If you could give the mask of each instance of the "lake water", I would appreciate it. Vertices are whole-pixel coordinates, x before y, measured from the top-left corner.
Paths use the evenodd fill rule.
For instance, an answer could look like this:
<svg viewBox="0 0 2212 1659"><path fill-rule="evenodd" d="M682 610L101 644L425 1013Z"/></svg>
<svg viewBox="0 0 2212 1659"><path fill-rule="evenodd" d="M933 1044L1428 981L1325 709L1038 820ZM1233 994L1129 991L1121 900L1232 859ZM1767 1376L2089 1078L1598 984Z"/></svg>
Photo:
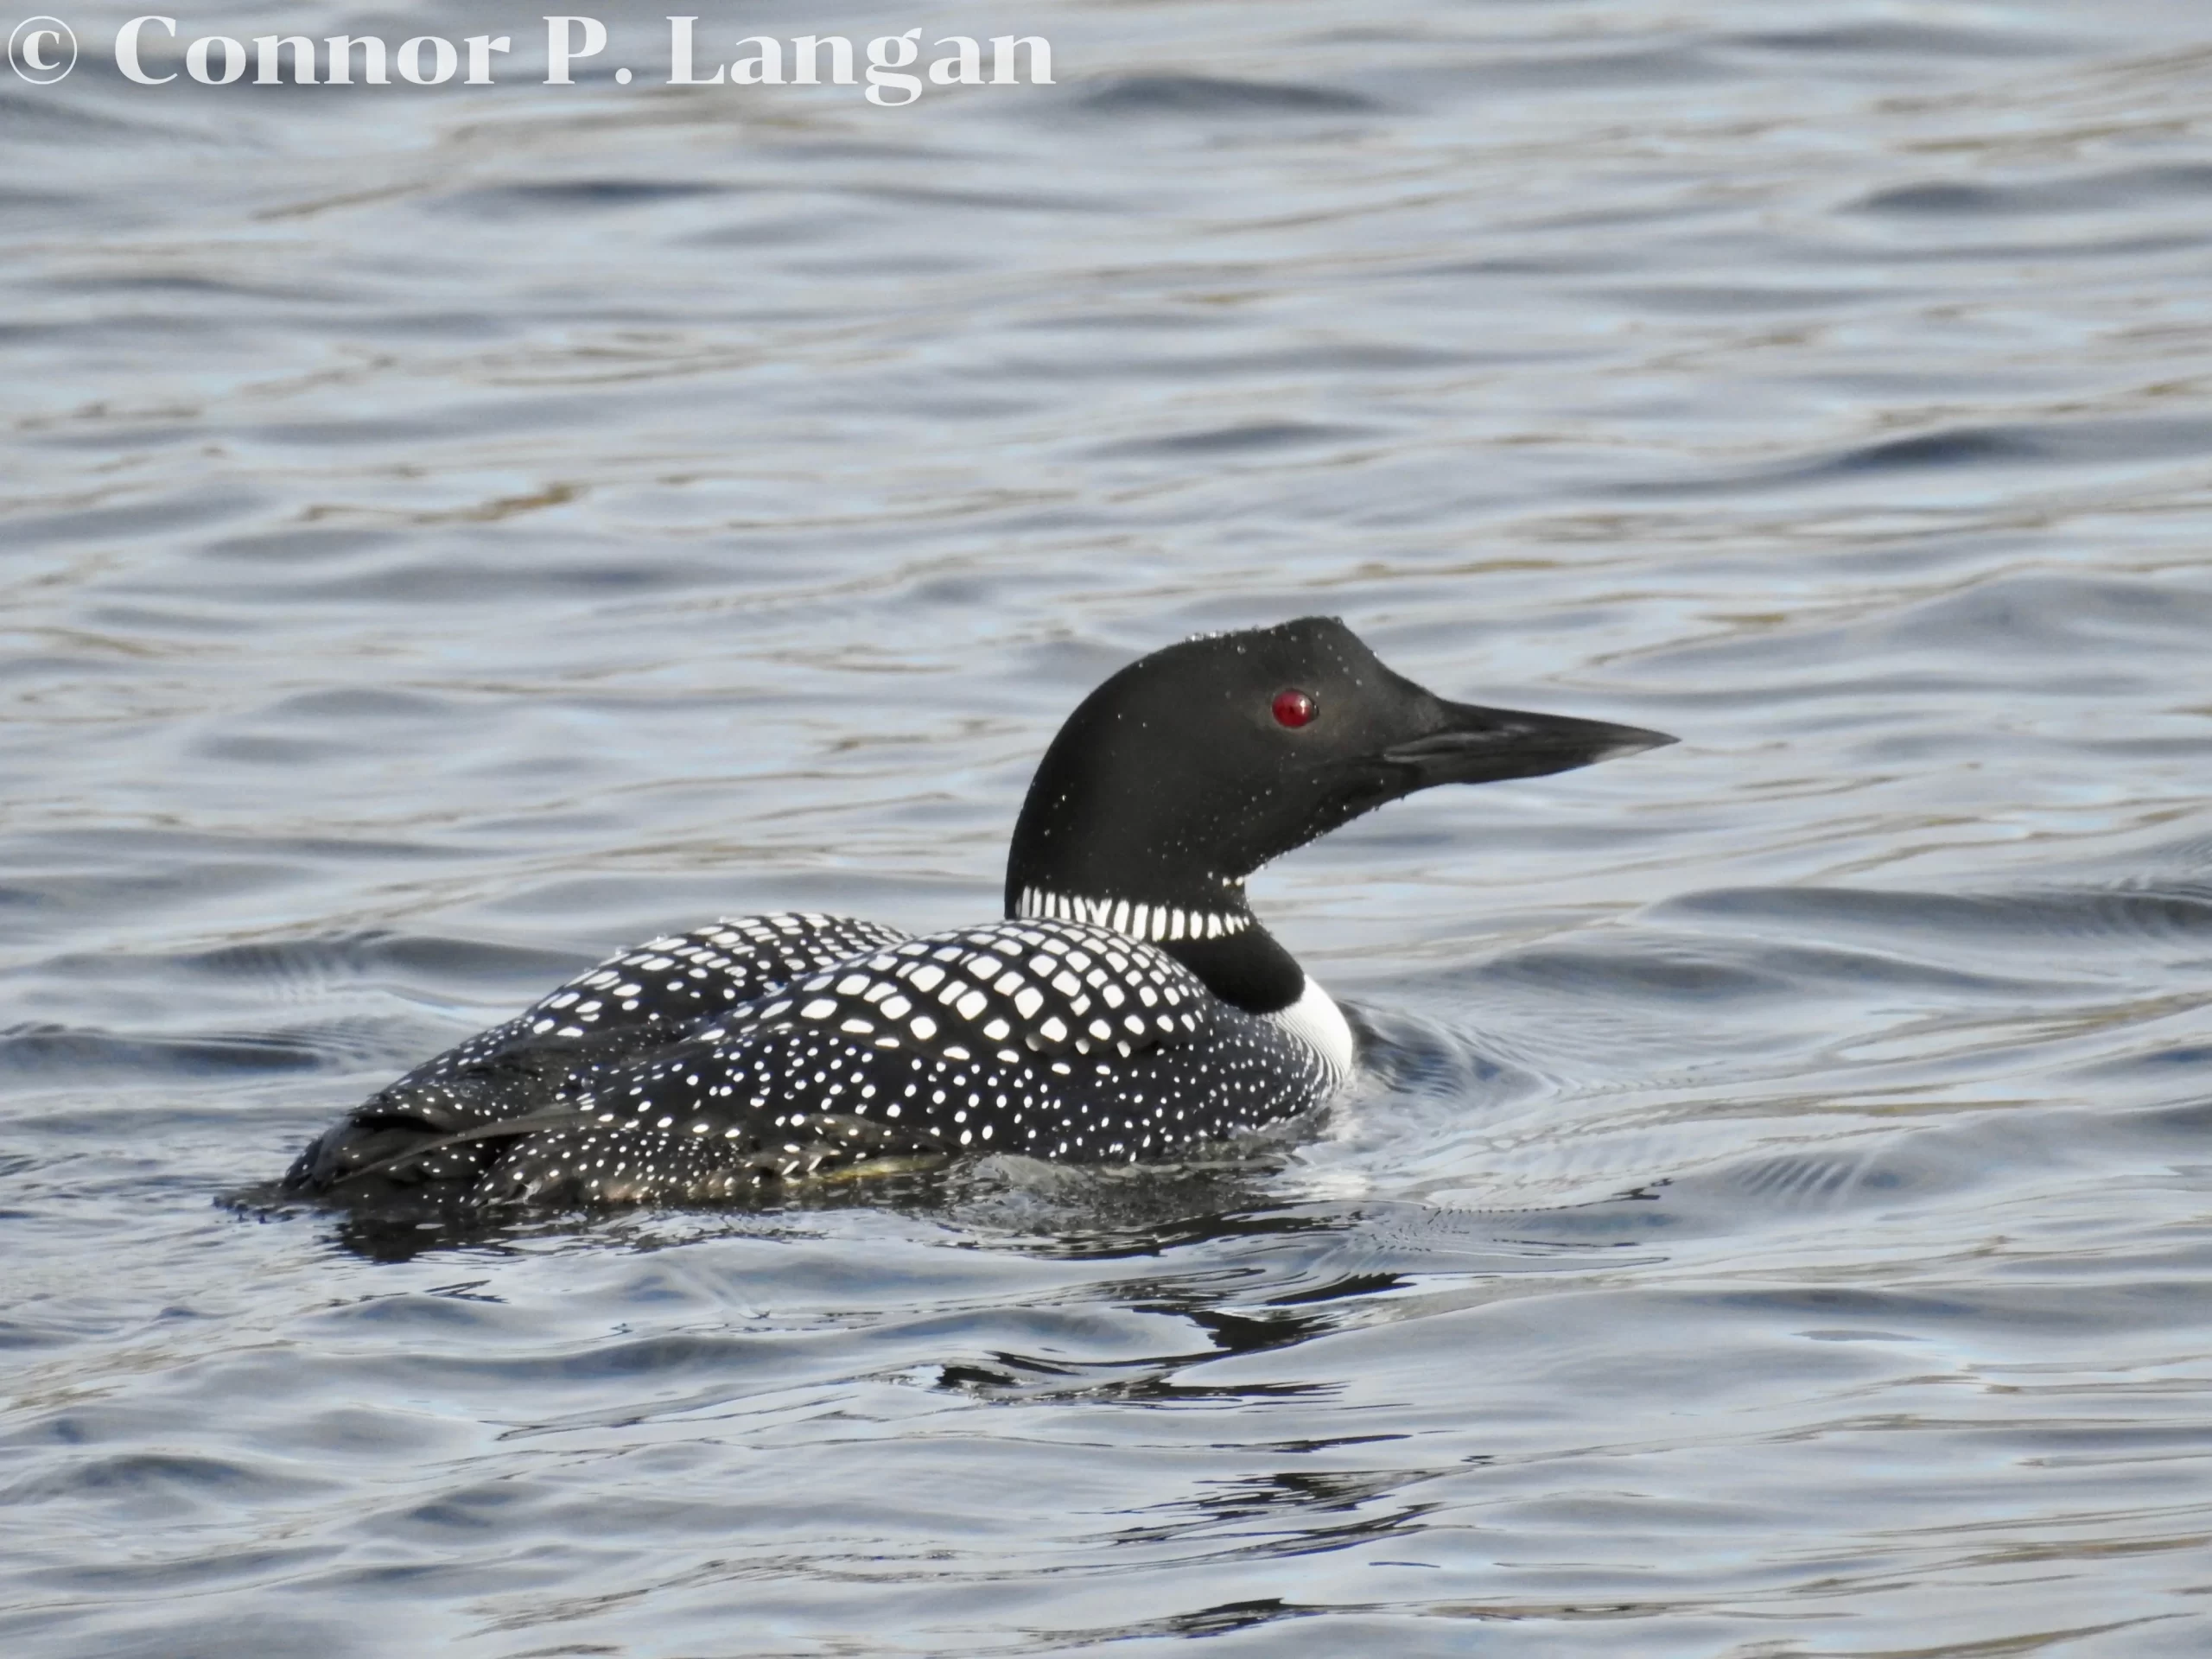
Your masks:
<svg viewBox="0 0 2212 1659"><path fill-rule="evenodd" d="M600 7L613 43L569 89L538 83L534 12L295 3L183 17L185 33L512 31L516 73L483 89L134 86L97 60L125 7L73 13L89 59L58 86L0 80L0 1643L22 1656L2196 1656L2212 1650L2212 20L2198 0L2023 4L1032 1L738 9L709 31L1046 35L1059 84L949 91L883 110L851 88L665 88L658 10ZM372 1231L326 1211L226 1206L351 1101L612 948L719 913L814 906L928 929L996 913L1004 840L1031 767L1065 711L1113 666L1185 633L1323 612L1445 695L1656 725L1680 746L1576 774L1417 798L1288 859L1254 887L1276 933L1375 1029L1374 1073L1320 1138L1248 1169L1130 1178L988 1164L875 1195L739 1212L553 1217L468 1238Z"/></svg>

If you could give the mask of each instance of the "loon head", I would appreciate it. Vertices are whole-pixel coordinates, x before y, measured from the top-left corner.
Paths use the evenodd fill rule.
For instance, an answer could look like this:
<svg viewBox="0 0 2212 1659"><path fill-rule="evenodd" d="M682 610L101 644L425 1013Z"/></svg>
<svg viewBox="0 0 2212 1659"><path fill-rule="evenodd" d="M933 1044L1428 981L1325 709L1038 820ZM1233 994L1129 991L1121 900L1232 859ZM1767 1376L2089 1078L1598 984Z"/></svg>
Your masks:
<svg viewBox="0 0 2212 1659"><path fill-rule="evenodd" d="M1302 971L1249 915L1243 879L1271 860L1392 800L1440 784L1485 782L1552 773L1670 743L1669 736L1624 725L1450 702L1390 670L1337 618L1305 618L1271 627L1195 638L1143 657L1106 680L1076 709L1047 749L1018 817L1007 865L1007 913L1090 920L1151 941L1183 960L1223 997L1258 1012L1293 1004L1305 988Z"/></svg>

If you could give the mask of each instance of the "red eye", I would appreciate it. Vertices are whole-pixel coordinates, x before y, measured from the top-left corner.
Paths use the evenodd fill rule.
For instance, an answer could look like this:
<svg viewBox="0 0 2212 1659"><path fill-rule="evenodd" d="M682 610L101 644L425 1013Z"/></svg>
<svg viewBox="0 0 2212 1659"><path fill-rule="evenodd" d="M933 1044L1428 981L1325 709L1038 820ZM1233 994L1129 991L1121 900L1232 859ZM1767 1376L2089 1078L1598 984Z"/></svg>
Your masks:
<svg viewBox="0 0 2212 1659"><path fill-rule="evenodd" d="M1279 724L1287 728L1303 728L1314 718L1318 709L1314 698L1306 691L1294 688L1286 688L1275 695L1271 706L1274 717Z"/></svg>

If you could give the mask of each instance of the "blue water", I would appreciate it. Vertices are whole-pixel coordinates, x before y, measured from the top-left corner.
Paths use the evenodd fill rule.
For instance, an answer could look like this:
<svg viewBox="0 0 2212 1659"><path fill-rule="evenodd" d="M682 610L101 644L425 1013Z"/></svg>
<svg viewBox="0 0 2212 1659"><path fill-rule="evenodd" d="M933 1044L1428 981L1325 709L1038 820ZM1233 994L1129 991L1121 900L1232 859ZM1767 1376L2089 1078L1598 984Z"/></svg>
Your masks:
<svg viewBox="0 0 2212 1659"><path fill-rule="evenodd" d="M505 84L474 90L133 87L101 67L0 97L0 1645L35 1656L2197 1656L2212 1631L2212 16L2193 3L917 3L740 10L700 29L1049 35L1059 85L947 92L884 111L850 91ZM1007 829L1058 719L1112 667L1188 631L1340 613L1397 667L1448 695L1657 726L1681 746L1571 775L1417 798L1295 855L1255 883L1255 906L1378 1036L1373 1073L1320 1138L1240 1169L1112 1177L987 1160L943 1179L758 1211L547 1217L469 1237L379 1232L324 1211L226 1206L351 1101L612 948L716 914L806 905L928 929L995 913ZM524 62L536 16L480 5L359 12L302 1L184 18L188 32L513 32ZM619 54L664 55L658 10L602 7Z"/></svg>

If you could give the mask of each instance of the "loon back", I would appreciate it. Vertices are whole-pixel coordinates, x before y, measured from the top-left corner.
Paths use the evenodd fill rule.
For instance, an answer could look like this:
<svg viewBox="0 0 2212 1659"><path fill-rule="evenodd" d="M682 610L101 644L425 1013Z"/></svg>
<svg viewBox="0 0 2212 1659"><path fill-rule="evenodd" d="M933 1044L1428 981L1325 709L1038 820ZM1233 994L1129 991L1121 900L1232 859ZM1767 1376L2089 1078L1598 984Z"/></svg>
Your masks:
<svg viewBox="0 0 2212 1659"><path fill-rule="evenodd" d="M1289 1121L1325 1105L1352 1076L1352 1038L1340 1012L1249 911L1244 880L1268 861L1389 801L1434 785L1543 775L1673 741L1632 727L1448 702L1393 672L1335 619L1188 639L1130 664L1080 703L1047 750L1023 804L1008 855L1005 920L914 939L877 924L808 914L726 919L621 953L370 1097L303 1151L284 1179L290 1190L348 1199L407 1195L478 1204L711 1201L818 1180L912 1169L982 1150L1091 1162L1155 1161Z"/></svg>

